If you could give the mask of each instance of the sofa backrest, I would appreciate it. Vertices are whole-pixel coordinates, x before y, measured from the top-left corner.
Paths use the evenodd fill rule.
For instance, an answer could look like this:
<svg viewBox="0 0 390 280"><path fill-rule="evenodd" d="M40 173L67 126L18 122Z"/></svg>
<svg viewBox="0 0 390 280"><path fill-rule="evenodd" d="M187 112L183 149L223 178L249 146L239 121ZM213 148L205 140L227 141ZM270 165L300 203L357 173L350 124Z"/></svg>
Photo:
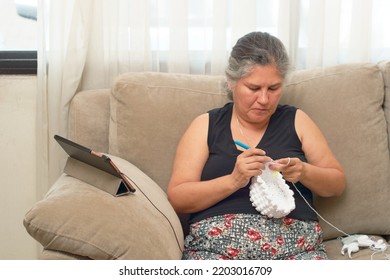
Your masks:
<svg viewBox="0 0 390 280"><path fill-rule="evenodd" d="M110 113L110 89L97 89L95 90L89 90L78 92L72 100L69 111L68 124L68 137L76 142L100 152L108 153L108 137Z"/></svg>
<svg viewBox="0 0 390 280"><path fill-rule="evenodd" d="M228 100L226 94L222 91L224 78L220 76L209 76L178 74L154 73L128 73L119 76L112 90L111 101L111 113L109 135L109 153L123 158L131 162L147 174L166 191L171 174L171 170L177 144L185 130L195 117L215 107L223 106Z"/></svg>

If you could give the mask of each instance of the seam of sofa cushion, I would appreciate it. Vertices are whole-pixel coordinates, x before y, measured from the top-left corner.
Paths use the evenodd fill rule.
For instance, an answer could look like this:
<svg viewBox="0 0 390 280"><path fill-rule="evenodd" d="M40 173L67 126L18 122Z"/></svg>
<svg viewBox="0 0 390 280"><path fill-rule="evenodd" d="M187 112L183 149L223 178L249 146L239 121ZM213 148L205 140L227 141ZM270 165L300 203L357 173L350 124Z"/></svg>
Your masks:
<svg viewBox="0 0 390 280"><path fill-rule="evenodd" d="M366 64L359 67L356 67L352 69L340 69L339 71L330 73L328 74L324 73L320 75L315 76L301 80L295 82L291 81L292 82L288 81L287 82L285 86L287 87L297 85L310 81L315 80L321 78L325 78L347 73L354 72L357 70L359 70L367 68L371 68L376 70L376 72L381 71L377 65L373 64Z"/></svg>
<svg viewBox="0 0 390 280"><path fill-rule="evenodd" d="M183 87L164 86L149 86L151 85L145 86L144 84L134 83L126 83L126 87L129 85L141 86L149 89L153 89L157 88L166 89L178 90L189 91L194 93L205 94L210 95L210 94L218 96L222 96L225 94L221 92L213 92L197 90L192 89ZM113 92L113 96L117 90L115 88ZM125 87L121 87L122 90ZM186 92L185 94L187 94Z"/></svg>
<svg viewBox="0 0 390 280"><path fill-rule="evenodd" d="M45 257L46 255L50 256L54 255L55 256L60 255L60 258L64 256L67 257L66 260L92 260L90 257L81 255L75 255L75 254L64 251L56 250L54 249L44 248L40 255L38 259L41 260L48 260L55 259L55 260L59 259L58 257L50 258Z"/></svg>

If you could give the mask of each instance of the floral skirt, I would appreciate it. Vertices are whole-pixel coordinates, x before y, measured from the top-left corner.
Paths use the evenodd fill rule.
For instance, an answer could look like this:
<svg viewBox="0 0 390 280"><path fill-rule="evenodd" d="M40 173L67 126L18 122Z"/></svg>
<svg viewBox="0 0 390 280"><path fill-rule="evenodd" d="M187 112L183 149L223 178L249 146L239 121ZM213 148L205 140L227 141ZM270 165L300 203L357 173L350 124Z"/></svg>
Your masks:
<svg viewBox="0 0 390 280"><path fill-rule="evenodd" d="M191 225L189 234L185 240L185 248L182 259L191 259L189 260L201 259L216 260L214 259L259 260L294 259L302 260L313 259L327 259L324 245L322 242L322 230L317 221L304 221L288 218L276 219L254 214L229 214L221 216L217 216L200 221Z"/></svg>

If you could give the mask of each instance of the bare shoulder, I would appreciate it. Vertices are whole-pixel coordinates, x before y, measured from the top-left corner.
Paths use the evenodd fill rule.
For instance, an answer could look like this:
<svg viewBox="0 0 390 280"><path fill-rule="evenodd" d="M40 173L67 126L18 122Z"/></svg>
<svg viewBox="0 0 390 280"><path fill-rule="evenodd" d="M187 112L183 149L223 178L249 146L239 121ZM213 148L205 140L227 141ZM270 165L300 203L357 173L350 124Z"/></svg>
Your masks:
<svg viewBox="0 0 390 280"><path fill-rule="evenodd" d="M171 180L169 185L174 186L184 182L193 181L198 181L200 177L203 166L208 156L208 147L207 143L208 127L208 114L202 114L194 119L189 126L183 135L177 147L176 154L173 167Z"/></svg>
<svg viewBox="0 0 390 280"><path fill-rule="evenodd" d="M319 166L323 165L327 165L331 162L334 162L335 159L326 139L323 133L317 125L308 114L303 111L298 109L296 114L295 125L298 136L300 139L302 144L302 148L309 162L310 162Z"/></svg>
<svg viewBox="0 0 390 280"><path fill-rule="evenodd" d="M310 137L315 137L315 136L324 138L323 137L323 135L319 128L311 118L310 116L300 109L298 109L296 113L295 122L296 131L301 141L301 142L305 141L305 138Z"/></svg>
<svg viewBox="0 0 390 280"><path fill-rule="evenodd" d="M207 136L208 130L208 126L209 118L208 113L206 113L196 117L191 123L187 129L183 137L193 137L195 138Z"/></svg>
<svg viewBox="0 0 390 280"><path fill-rule="evenodd" d="M204 128L205 126L208 127L209 115L208 113L205 113L198 116L192 121L191 125L192 125L196 127L201 126L198 128Z"/></svg>
<svg viewBox="0 0 390 280"><path fill-rule="evenodd" d="M208 113L197 116L191 123L183 135L179 143L178 148L178 153L186 156L187 157L194 157L197 153L202 152L202 154L207 152L208 121Z"/></svg>

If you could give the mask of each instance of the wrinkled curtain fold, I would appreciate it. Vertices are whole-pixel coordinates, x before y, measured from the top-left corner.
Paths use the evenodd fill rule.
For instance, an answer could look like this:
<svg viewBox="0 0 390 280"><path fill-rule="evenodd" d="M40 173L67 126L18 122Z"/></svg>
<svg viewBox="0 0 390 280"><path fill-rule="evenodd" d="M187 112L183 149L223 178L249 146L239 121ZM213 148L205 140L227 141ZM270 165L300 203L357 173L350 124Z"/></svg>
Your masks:
<svg viewBox="0 0 390 280"><path fill-rule="evenodd" d="M176 72L209 75L219 75L223 73L230 50L238 38L247 33L256 30L266 31L280 38L286 46L293 65L297 69L320 67L350 62L376 62L390 57L389 51L390 43L387 28L390 24L390 18L386 13L390 8L389 1L381 0L219 0L111 0L76 0L58 1L40 0L38 14L39 30L38 71L39 88L37 126L37 141L38 195L42 196L62 171L65 156L53 139L54 134L67 135L67 121L69 102L78 90L110 87L114 79L121 73L132 71Z"/></svg>
<svg viewBox="0 0 390 280"><path fill-rule="evenodd" d="M83 73L89 46L89 35L91 31L92 0L74 1L49 1L41 0L38 6L38 19L40 40L38 42L38 86L37 109L37 196L41 197L62 172L65 160L63 153L53 139L54 134L67 135L67 121L69 104L74 94L78 90Z"/></svg>

